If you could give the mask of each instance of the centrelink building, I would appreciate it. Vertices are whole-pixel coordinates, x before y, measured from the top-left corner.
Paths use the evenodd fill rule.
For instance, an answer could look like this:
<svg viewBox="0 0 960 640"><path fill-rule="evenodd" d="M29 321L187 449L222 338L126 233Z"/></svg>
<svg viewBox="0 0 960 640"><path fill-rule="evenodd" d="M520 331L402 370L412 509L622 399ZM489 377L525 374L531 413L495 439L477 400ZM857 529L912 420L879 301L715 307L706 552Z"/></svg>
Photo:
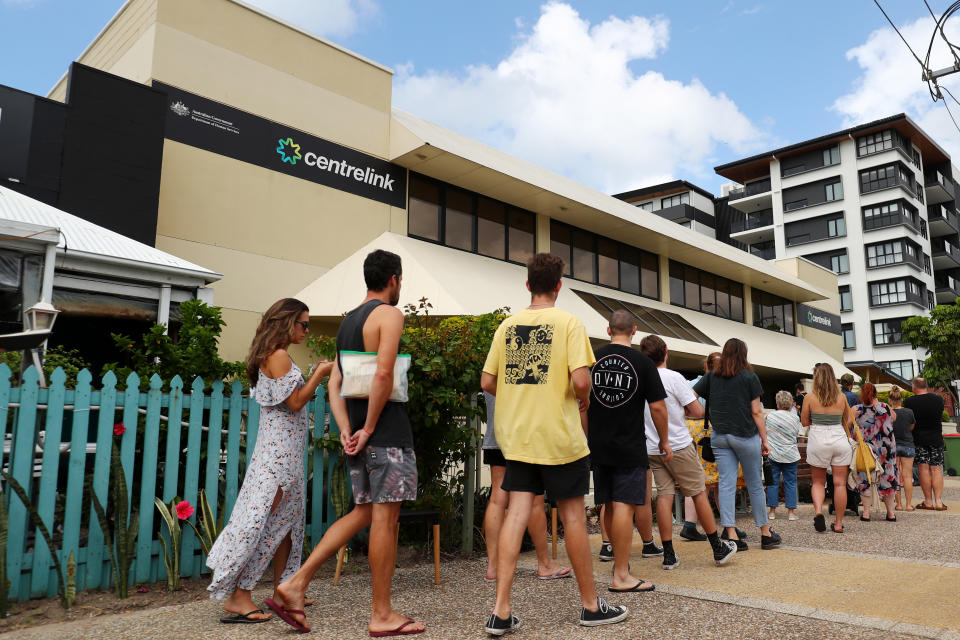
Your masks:
<svg viewBox="0 0 960 640"><path fill-rule="evenodd" d="M641 335L657 333L669 344L672 366L691 374L699 370L704 356L735 336L748 342L751 362L771 390L787 387L824 361L844 372L836 274L799 256L771 262L392 107L392 70L235 0L129 0L44 98L0 86L0 184L221 274L212 287L227 324L222 347L225 358L243 358L261 313L280 296L299 296L309 305L315 332L328 332L363 296L361 260L377 247L401 254L405 266L401 305L427 297L435 315L474 314L528 305L524 263L534 252L547 251L564 257L568 274L557 305L579 316L596 342L606 341L606 322L612 310L625 308L634 315ZM709 229L711 211L686 211ZM677 206L696 206L675 193Z"/></svg>

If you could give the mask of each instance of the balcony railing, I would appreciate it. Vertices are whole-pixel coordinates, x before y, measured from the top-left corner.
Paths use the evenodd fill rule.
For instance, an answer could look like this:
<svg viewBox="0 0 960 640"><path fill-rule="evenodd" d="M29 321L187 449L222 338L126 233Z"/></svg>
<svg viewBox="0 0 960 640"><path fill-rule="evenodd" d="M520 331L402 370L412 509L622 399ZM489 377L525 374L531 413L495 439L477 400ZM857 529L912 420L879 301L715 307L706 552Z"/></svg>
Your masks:
<svg viewBox="0 0 960 640"><path fill-rule="evenodd" d="M946 274L939 273L935 275L935 285L938 292L945 289L953 292L960 296L960 283L953 276Z"/></svg>
<svg viewBox="0 0 960 640"><path fill-rule="evenodd" d="M960 218L955 212L943 205L932 205L927 208L928 214L928 221L931 225L937 222L942 222L946 224L955 231L960 231Z"/></svg>
<svg viewBox="0 0 960 640"><path fill-rule="evenodd" d="M944 239L933 239L931 243L934 256L947 255L953 258L956 263L960 264L960 248Z"/></svg>
<svg viewBox="0 0 960 640"><path fill-rule="evenodd" d="M766 260L773 260L776 256L776 252L774 247L762 248L758 248L751 246L749 250L751 254L759 257Z"/></svg>
<svg viewBox="0 0 960 640"><path fill-rule="evenodd" d="M730 201L747 197L771 191L771 182L770 177L766 179L751 183L739 189L731 190L728 195Z"/></svg>
<svg viewBox="0 0 960 640"><path fill-rule="evenodd" d="M746 215L745 219L737 220L733 221L731 225L731 233L737 233L773 225L773 213L772 209L767 209L756 213Z"/></svg>

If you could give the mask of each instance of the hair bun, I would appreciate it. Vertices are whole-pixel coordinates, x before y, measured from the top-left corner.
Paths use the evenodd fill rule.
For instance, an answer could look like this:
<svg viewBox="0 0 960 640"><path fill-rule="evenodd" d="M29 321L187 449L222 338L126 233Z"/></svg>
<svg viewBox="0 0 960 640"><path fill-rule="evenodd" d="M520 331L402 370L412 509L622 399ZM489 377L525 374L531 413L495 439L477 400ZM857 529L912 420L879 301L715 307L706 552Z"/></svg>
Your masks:
<svg viewBox="0 0 960 640"><path fill-rule="evenodd" d="M902 390L896 385L893 385L891 389L891 392L898 391Z"/></svg>

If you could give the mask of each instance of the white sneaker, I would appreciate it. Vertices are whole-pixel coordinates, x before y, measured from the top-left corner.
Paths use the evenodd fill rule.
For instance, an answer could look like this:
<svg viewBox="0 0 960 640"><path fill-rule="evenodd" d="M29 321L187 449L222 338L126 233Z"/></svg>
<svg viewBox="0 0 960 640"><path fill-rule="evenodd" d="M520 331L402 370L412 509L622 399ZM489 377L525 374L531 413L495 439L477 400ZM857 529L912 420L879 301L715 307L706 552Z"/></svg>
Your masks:
<svg viewBox="0 0 960 640"><path fill-rule="evenodd" d="M768 512L768 519L771 520L771 521L776 519L776 512L772 510Z"/></svg>

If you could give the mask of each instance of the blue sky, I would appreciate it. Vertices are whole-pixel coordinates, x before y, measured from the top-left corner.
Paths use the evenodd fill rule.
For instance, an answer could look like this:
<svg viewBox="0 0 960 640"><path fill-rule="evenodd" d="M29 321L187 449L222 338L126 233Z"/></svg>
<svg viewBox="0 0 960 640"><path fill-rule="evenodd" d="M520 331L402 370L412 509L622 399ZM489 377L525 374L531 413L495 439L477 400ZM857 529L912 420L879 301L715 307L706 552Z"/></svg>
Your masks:
<svg viewBox="0 0 960 640"><path fill-rule="evenodd" d="M624 190L667 179L683 177L718 193L723 179L713 173L712 167L750 154L822 134L858 122L905 110L948 149L960 152L960 137L940 105L932 105L919 78L920 69L870 0L744 1L739 0L540 2L521 0L492 0L481 4L430 0L248 0L293 23L395 69L394 105L606 191ZM118 0L0 0L0 83L44 95L123 3ZM924 46L930 32L929 16L921 0L885 0L882 4L916 47ZM941 12L948 3L932 0L934 11Z"/></svg>

